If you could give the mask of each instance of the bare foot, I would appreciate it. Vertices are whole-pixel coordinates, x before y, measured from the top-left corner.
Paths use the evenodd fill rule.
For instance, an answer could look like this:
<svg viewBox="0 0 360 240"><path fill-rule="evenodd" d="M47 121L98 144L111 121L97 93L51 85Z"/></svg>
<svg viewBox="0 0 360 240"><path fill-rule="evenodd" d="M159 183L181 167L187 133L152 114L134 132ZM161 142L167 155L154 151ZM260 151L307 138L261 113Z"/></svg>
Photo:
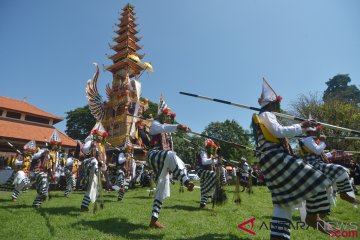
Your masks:
<svg viewBox="0 0 360 240"><path fill-rule="evenodd" d="M87 207L81 206L80 212L88 212L89 210L89 208Z"/></svg>
<svg viewBox="0 0 360 240"><path fill-rule="evenodd" d="M158 221L156 220L157 221L152 221L150 222L149 227L154 228L156 228L161 229L166 227Z"/></svg>
<svg viewBox="0 0 360 240"><path fill-rule="evenodd" d="M194 183L190 181L187 181L185 185L186 186L188 191L193 191L194 185Z"/></svg>
<svg viewBox="0 0 360 240"><path fill-rule="evenodd" d="M357 199L350 196L346 193L342 192L344 193L340 193L340 197L341 199L350 203L359 205L360 204L360 200Z"/></svg>
<svg viewBox="0 0 360 240"><path fill-rule="evenodd" d="M318 215L319 214L307 214L305 221L307 225L316 229L323 233L330 235L335 233L336 229L330 224L321 219Z"/></svg>

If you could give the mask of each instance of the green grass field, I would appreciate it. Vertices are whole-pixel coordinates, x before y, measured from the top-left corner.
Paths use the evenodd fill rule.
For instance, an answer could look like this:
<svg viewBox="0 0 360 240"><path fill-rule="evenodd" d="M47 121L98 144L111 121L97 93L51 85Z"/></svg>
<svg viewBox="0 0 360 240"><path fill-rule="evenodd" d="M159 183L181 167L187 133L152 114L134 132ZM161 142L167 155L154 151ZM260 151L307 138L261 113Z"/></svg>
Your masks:
<svg viewBox="0 0 360 240"><path fill-rule="evenodd" d="M32 239L195 239L269 239L269 232L264 225L263 221L269 228L272 212L271 197L266 187L254 187L254 194L241 193L242 202L239 207L233 203L233 186L227 187L229 200L224 206L211 208L211 204L208 204L209 209L199 210L200 190L196 189L192 192L179 193L179 187L178 183L172 187L171 197L165 200L159 219L167 228L163 229L150 229L148 226L150 219L153 198L148 196L147 188L130 189L122 202L117 202L117 196L115 192L104 192L104 209L100 209L94 214L91 206L91 211L87 213L80 213L79 210L84 192L74 192L67 198L63 197L63 192L57 191L51 192L52 199L44 203L41 209L33 209L31 205L36 194L34 190L21 194L17 202L11 202L11 192L0 192L0 239L15 239L19 240ZM339 199L336 207L332 209L332 213L329 219L333 222L355 223L359 227L359 209L355 209L349 204ZM329 239L330 237L311 229L292 230L292 239ZM255 237L237 228L238 224L255 216L255 225L253 229L256 233ZM293 212L293 224L300 220L298 211ZM250 228L250 224L245 227Z"/></svg>

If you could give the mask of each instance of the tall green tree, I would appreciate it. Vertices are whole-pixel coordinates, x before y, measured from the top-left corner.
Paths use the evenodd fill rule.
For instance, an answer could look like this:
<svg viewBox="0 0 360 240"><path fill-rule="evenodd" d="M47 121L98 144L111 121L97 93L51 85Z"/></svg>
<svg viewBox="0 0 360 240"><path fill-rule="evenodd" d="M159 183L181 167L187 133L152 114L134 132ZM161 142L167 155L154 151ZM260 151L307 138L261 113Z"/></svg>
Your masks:
<svg viewBox="0 0 360 240"><path fill-rule="evenodd" d="M313 119L322 122L328 123L334 125L352 129L359 130L360 126L360 108L353 102L345 102L338 99L329 100L325 102L321 101L317 94L310 94L308 95L302 95L295 101L291 105L291 111L294 115L306 118L311 114ZM333 150L331 149L346 150L352 151L350 150L358 151L360 148L360 144L358 141L346 140L338 140L329 138L327 141L328 148L326 149ZM341 136L339 137L351 136L349 132L335 130L327 128L324 128L325 135L330 136Z"/></svg>
<svg viewBox="0 0 360 240"><path fill-rule="evenodd" d="M157 114L158 104L155 103L149 100L148 101L149 108L143 113L143 117L147 118L150 115L148 114L152 114L154 118L154 120L157 116ZM146 99L142 98L140 99L143 101Z"/></svg>
<svg viewBox="0 0 360 240"><path fill-rule="evenodd" d="M242 128L235 120L226 120L223 122L212 122L208 124L202 134L204 134L218 138L228 141L233 142L247 146L253 148L253 147L249 139L249 133ZM174 149L178 155L185 163L190 164L194 168L198 159L198 155L200 151L204 149L205 139L201 137L195 136L189 136L185 134L181 133L177 133L173 135ZM247 159L251 162L253 162L255 158L252 151L235 148L235 147L228 144L215 141L217 145L220 146L223 157L230 160L239 161L241 157L245 157Z"/></svg>
<svg viewBox="0 0 360 240"><path fill-rule="evenodd" d="M178 155L186 164L190 164L193 169L195 169L197 158L198 160L198 155L203 148L203 142L204 142L202 138L195 136L188 136L185 134L178 134L178 133L173 135L174 149L174 150Z"/></svg>
<svg viewBox="0 0 360 240"><path fill-rule="evenodd" d="M328 80L326 83L328 87L327 88L324 92L323 97L324 102L332 101L333 100L337 100L349 103L352 102L357 103L355 104L360 103L360 90L355 86L357 85L350 85L348 84L352 81L348 74L339 74Z"/></svg>
<svg viewBox="0 0 360 240"><path fill-rule="evenodd" d="M211 122L205 129L203 133L208 135L228 141L237 143L252 148L254 148L250 141L249 136L249 132L244 130L235 120L226 120L223 122ZM252 151L241 149L235 148L235 147L225 143L217 143L221 147L221 152L224 158L236 161L240 160L241 156L247 159L251 162L255 159Z"/></svg>
<svg viewBox="0 0 360 240"><path fill-rule="evenodd" d="M77 108L66 113L67 114L66 119L66 129L65 131L67 135L74 139L83 140L86 138L96 122L95 118L91 115L88 105L86 105L86 106L78 108Z"/></svg>

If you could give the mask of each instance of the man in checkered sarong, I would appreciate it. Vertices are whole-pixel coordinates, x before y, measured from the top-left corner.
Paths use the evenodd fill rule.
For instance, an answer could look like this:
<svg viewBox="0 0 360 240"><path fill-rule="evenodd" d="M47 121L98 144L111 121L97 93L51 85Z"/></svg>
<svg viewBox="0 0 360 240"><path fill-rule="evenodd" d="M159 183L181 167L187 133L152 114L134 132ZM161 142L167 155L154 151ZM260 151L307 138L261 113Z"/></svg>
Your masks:
<svg viewBox="0 0 360 240"><path fill-rule="evenodd" d="M118 192L118 201L122 201L123 197L124 199L125 192L130 185L134 180L136 176L136 162L134 156L134 151L133 146L130 141L128 137L125 142L124 151L119 153L119 154L116 165L117 165L117 179L116 184L119 189Z"/></svg>
<svg viewBox="0 0 360 240"><path fill-rule="evenodd" d="M82 165L84 165L85 172L85 176L87 179L87 187L80 207L80 211L83 212L88 212L90 203L95 203L99 193L98 192L98 180L99 182L98 173L99 169L97 157L97 150L95 141L93 141L92 136L88 136L85 140L85 143L81 151L85 154L87 158L82 162Z"/></svg>
<svg viewBox="0 0 360 240"><path fill-rule="evenodd" d="M101 196L101 191L104 191L101 187L101 182L100 173L102 165L106 164L106 154L104 145L106 141L108 134L105 130L101 122L97 122L93 128L90 135L85 139L85 143L81 150L87 157L83 162L87 180L87 188L83 199L80 208L80 212L88 212L90 203L96 203L98 195Z"/></svg>
<svg viewBox="0 0 360 240"><path fill-rule="evenodd" d="M349 176L346 170L343 166L336 164L329 163L324 151L326 147L326 142L325 144L326 136L320 135L318 139L315 139L321 129L314 127L309 127L306 131L308 136L300 140L299 142L302 156L307 163L313 166L313 168L322 172L334 183L336 184L337 192L340 194L340 198L344 200L353 204L359 204L360 201L355 198Z"/></svg>
<svg viewBox="0 0 360 240"><path fill-rule="evenodd" d="M30 168L32 180L35 180L36 189L38 194L37 195L32 205L32 207L37 208L39 208L43 203L48 195L49 184L48 179L48 174L50 173L51 169L50 157L49 152L47 148L42 148L44 149L41 149L37 152L33 156Z"/></svg>
<svg viewBox="0 0 360 240"><path fill-rule="evenodd" d="M73 190L76 184L76 177L74 173L74 166L75 168L77 164L77 160L74 157L74 150L72 150L69 154L68 158L66 159L64 173L65 171L66 184L66 188L64 194L65 197L68 197L69 195Z"/></svg>
<svg viewBox="0 0 360 240"><path fill-rule="evenodd" d="M28 177L29 173L30 161L31 163L32 156L36 150L36 142L33 140L29 142L23 147L24 150L22 158L23 158L22 160L19 160L18 157L22 157L19 154L17 157L14 163L17 170L15 177L13 180L15 187L14 191L12 195L12 200L13 202L17 201L18 198L20 194L20 192L26 189L30 186L30 181Z"/></svg>
<svg viewBox="0 0 360 240"><path fill-rule="evenodd" d="M201 151L198 159L197 166L195 170L197 174L200 178L201 197L200 202L200 208L202 209L206 208L207 200L208 198L212 197L214 193L217 180L216 171L217 164L218 162L217 157L216 151L217 153L218 146L210 139L205 140L205 146L206 150ZM221 180L222 185L226 185L225 170L221 172Z"/></svg>
<svg viewBox="0 0 360 240"><path fill-rule="evenodd" d="M273 112L280 112L280 105L281 97L277 95L267 82L264 79L262 93L259 102L261 109L260 114L253 114L253 127L257 150L261 152L258 155L260 167L265 176L265 182L272 195L273 211L270 239L274 240L281 239L290 239L290 228L292 216L292 209L299 205L302 201L306 201L306 223L310 226L315 228L326 234L331 234L334 230L331 225L325 222L320 218L319 214L328 212L330 207L330 203L327 197L327 189L331 184L331 180L319 171L315 170L311 165L304 163L304 161L293 156L291 148L285 137L290 137L295 136L304 132L306 128L315 125L310 121L305 121L299 124L295 124L288 126L282 126L277 120L276 116Z"/></svg>
<svg viewBox="0 0 360 240"><path fill-rule="evenodd" d="M154 198L151 221L149 226L153 228L165 228L158 220L160 211L162 207L162 200L170 196L170 185L169 172L171 172L175 178L180 179L190 192L193 190L194 185L188 178L184 162L179 158L173 150L173 144L171 136L171 132L182 131L191 131L187 126L180 124L168 124L170 123L174 123L175 114L169 109L161 95L158 111L159 119L152 121L149 132L151 139L151 144L152 148L148 154L148 164L153 170L156 176L155 180L157 184Z"/></svg>

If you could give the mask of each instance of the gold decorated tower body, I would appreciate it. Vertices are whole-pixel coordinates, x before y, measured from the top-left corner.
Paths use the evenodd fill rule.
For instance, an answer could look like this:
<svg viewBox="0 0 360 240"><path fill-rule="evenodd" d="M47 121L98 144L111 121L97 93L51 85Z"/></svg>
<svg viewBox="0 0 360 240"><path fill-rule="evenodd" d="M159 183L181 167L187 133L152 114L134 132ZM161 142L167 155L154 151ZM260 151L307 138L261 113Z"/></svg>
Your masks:
<svg viewBox="0 0 360 240"><path fill-rule="evenodd" d="M137 44L141 40L136 36L138 32L136 29L134 6L128 4L124 7L119 19L120 23L116 25L118 29L114 31L117 35L113 39L115 44L109 46L115 53L108 58L112 60L113 64L104 68L111 72L113 76L112 84L106 86L106 92L108 101L104 103L104 109L105 115L102 123L109 133L108 141L114 146L123 145L127 137L132 133L133 127L133 119L130 115L142 116L142 113L148 109L148 103L147 99L141 102L139 88L141 89L141 85L138 79L144 71L152 70L151 64L142 61L144 56L137 52L143 48Z"/></svg>

